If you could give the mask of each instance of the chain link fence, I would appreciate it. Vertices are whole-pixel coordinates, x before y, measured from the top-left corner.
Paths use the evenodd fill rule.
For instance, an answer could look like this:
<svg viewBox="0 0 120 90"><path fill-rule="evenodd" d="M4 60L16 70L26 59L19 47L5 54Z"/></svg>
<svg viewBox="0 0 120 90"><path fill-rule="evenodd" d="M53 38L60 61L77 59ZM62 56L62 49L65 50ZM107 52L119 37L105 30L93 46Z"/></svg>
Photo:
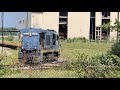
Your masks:
<svg viewBox="0 0 120 90"><path fill-rule="evenodd" d="M109 62L107 59L103 58L104 61L101 62L103 63L102 65L100 61L97 60L100 60L96 58L94 58L91 60L88 59L86 55L83 54L78 56L77 61L69 61L69 58L65 59L61 58L60 57L58 61L50 62L46 62L39 64L28 65L24 65L19 63L17 57L17 50L12 50L8 48L4 48L4 53L3 51L0 55L0 78L113 78L120 77L120 68L119 64L117 65L116 65L111 62L111 58L109 58Z"/></svg>
<svg viewBox="0 0 120 90"><path fill-rule="evenodd" d="M78 54L76 57L78 59L75 61L70 59L72 58L64 56L63 55L57 60L59 61L49 61L43 62L39 64L27 65L20 64L18 60L18 52L19 48L13 49L7 48L9 47L4 47L3 51L2 52L2 47L0 47L0 78L107 78L113 78L120 77L120 67L119 58L117 57L109 57L109 56L106 58L107 55L98 57L97 56L93 58L92 59L92 60L87 57L87 55L81 54L77 53L79 52L74 52ZM10 34L4 37L4 42L9 43L16 44L20 41L18 37L9 33ZM62 52L64 52L64 49L62 49ZM113 60L114 62L114 63L112 62ZM2 42L1 40L0 42ZM68 51L67 53L69 53ZM90 46L90 43L89 44ZM105 58L102 58L103 57Z"/></svg>

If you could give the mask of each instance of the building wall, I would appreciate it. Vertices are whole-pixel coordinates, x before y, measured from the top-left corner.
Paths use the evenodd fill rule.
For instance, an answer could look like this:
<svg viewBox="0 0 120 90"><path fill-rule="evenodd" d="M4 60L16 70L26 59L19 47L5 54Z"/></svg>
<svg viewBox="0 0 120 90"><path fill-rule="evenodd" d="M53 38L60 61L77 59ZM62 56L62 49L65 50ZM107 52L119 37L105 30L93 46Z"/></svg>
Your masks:
<svg viewBox="0 0 120 90"><path fill-rule="evenodd" d="M85 38L89 39L89 35L90 25L90 12L69 12L68 15L68 38L81 37L87 37Z"/></svg>
<svg viewBox="0 0 120 90"><path fill-rule="evenodd" d="M55 30L58 34L59 28L59 12L44 12L43 19L43 24L44 22L43 27L45 29L50 29Z"/></svg>
<svg viewBox="0 0 120 90"><path fill-rule="evenodd" d="M31 16L31 27L37 28L48 29L52 29L58 32L59 26L59 12L45 12L41 13L32 13Z"/></svg>
<svg viewBox="0 0 120 90"><path fill-rule="evenodd" d="M96 12L96 19L95 24L96 26L100 26L102 23L102 12Z"/></svg>
<svg viewBox="0 0 120 90"><path fill-rule="evenodd" d="M81 37L87 37L85 38L89 39L90 25L90 12L68 12L68 38ZM39 28L48 29L52 29L58 32L59 32L59 12L42 12L44 13L38 12L31 12L27 13L29 14L29 27ZM102 23L102 12L96 12L96 17L95 26L100 26ZM117 18L117 12L111 12L111 18L110 16L111 22L112 26L113 25L115 21L115 18ZM117 33L116 31L112 31L111 33L110 31L110 40L114 39L112 38L116 39ZM23 24L24 28L26 24L24 22Z"/></svg>
<svg viewBox="0 0 120 90"><path fill-rule="evenodd" d="M31 27L34 28L32 27L37 28L43 28L43 13L32 13L31 16Z"/></svg>

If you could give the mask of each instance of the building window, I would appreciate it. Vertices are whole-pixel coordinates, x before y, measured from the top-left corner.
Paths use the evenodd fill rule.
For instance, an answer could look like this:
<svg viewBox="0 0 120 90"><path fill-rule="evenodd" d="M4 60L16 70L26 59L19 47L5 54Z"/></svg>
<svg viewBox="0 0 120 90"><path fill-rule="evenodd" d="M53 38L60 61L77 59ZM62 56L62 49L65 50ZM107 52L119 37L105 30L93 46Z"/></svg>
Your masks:
<svg viewBox="0 0 120 90"><path fill-rule="evenodd" d="M106 17L110 16L110 12L102 12L102 16Z"/></svg>
<svg viewBox="0 0 120 90"><path fill-rule="evenodd" d="M68 12L60 12L60 16L68 16Z"/></svg>
<svg viewBox="0 0 120 90"><path fill-rule="evenodd" d="M95 12L91 12L90 15L91 17L95 17Z"/></svg>

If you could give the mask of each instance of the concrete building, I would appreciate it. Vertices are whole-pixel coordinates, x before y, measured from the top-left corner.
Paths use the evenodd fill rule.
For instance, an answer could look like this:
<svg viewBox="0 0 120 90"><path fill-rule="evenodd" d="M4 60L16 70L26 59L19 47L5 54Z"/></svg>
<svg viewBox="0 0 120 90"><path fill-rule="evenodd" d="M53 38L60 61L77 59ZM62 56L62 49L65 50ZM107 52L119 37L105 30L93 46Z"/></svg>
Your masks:
<svg viewBox="0 0 120 90"><path fill-rule="evenodd" d="M28 27L40 28L47 29L52 29L56 31L62 39L63 38L69 38L80 37L84 37L88 39L94 39L92 40L99 39L106 39L107 32L109 34L110 38L110 40L115 39L116 39L117 35L117 32L113 30L114 31L108 32L106 30L102 30L99 26L103 24L111 21L112 26L115 22L116 17L117 19L117 12L29 12L28 15ZM26 25L25 23L24 25Z"/></svg>

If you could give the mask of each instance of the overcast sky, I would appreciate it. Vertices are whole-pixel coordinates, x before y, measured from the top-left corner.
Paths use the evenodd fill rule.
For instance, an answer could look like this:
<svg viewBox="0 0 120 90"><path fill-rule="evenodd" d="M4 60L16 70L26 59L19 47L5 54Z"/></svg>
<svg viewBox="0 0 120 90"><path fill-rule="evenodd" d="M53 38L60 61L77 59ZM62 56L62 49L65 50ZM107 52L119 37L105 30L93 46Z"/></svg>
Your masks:
<svg viewBox="0 0 120 90"><path fill-rule="evenodd" d="M25 19L26 15L26 12L4 12L4 27L16 27L19 21L19 20L24 19ZM1 26L1 11L0 13L0 28Z"/></svg>

